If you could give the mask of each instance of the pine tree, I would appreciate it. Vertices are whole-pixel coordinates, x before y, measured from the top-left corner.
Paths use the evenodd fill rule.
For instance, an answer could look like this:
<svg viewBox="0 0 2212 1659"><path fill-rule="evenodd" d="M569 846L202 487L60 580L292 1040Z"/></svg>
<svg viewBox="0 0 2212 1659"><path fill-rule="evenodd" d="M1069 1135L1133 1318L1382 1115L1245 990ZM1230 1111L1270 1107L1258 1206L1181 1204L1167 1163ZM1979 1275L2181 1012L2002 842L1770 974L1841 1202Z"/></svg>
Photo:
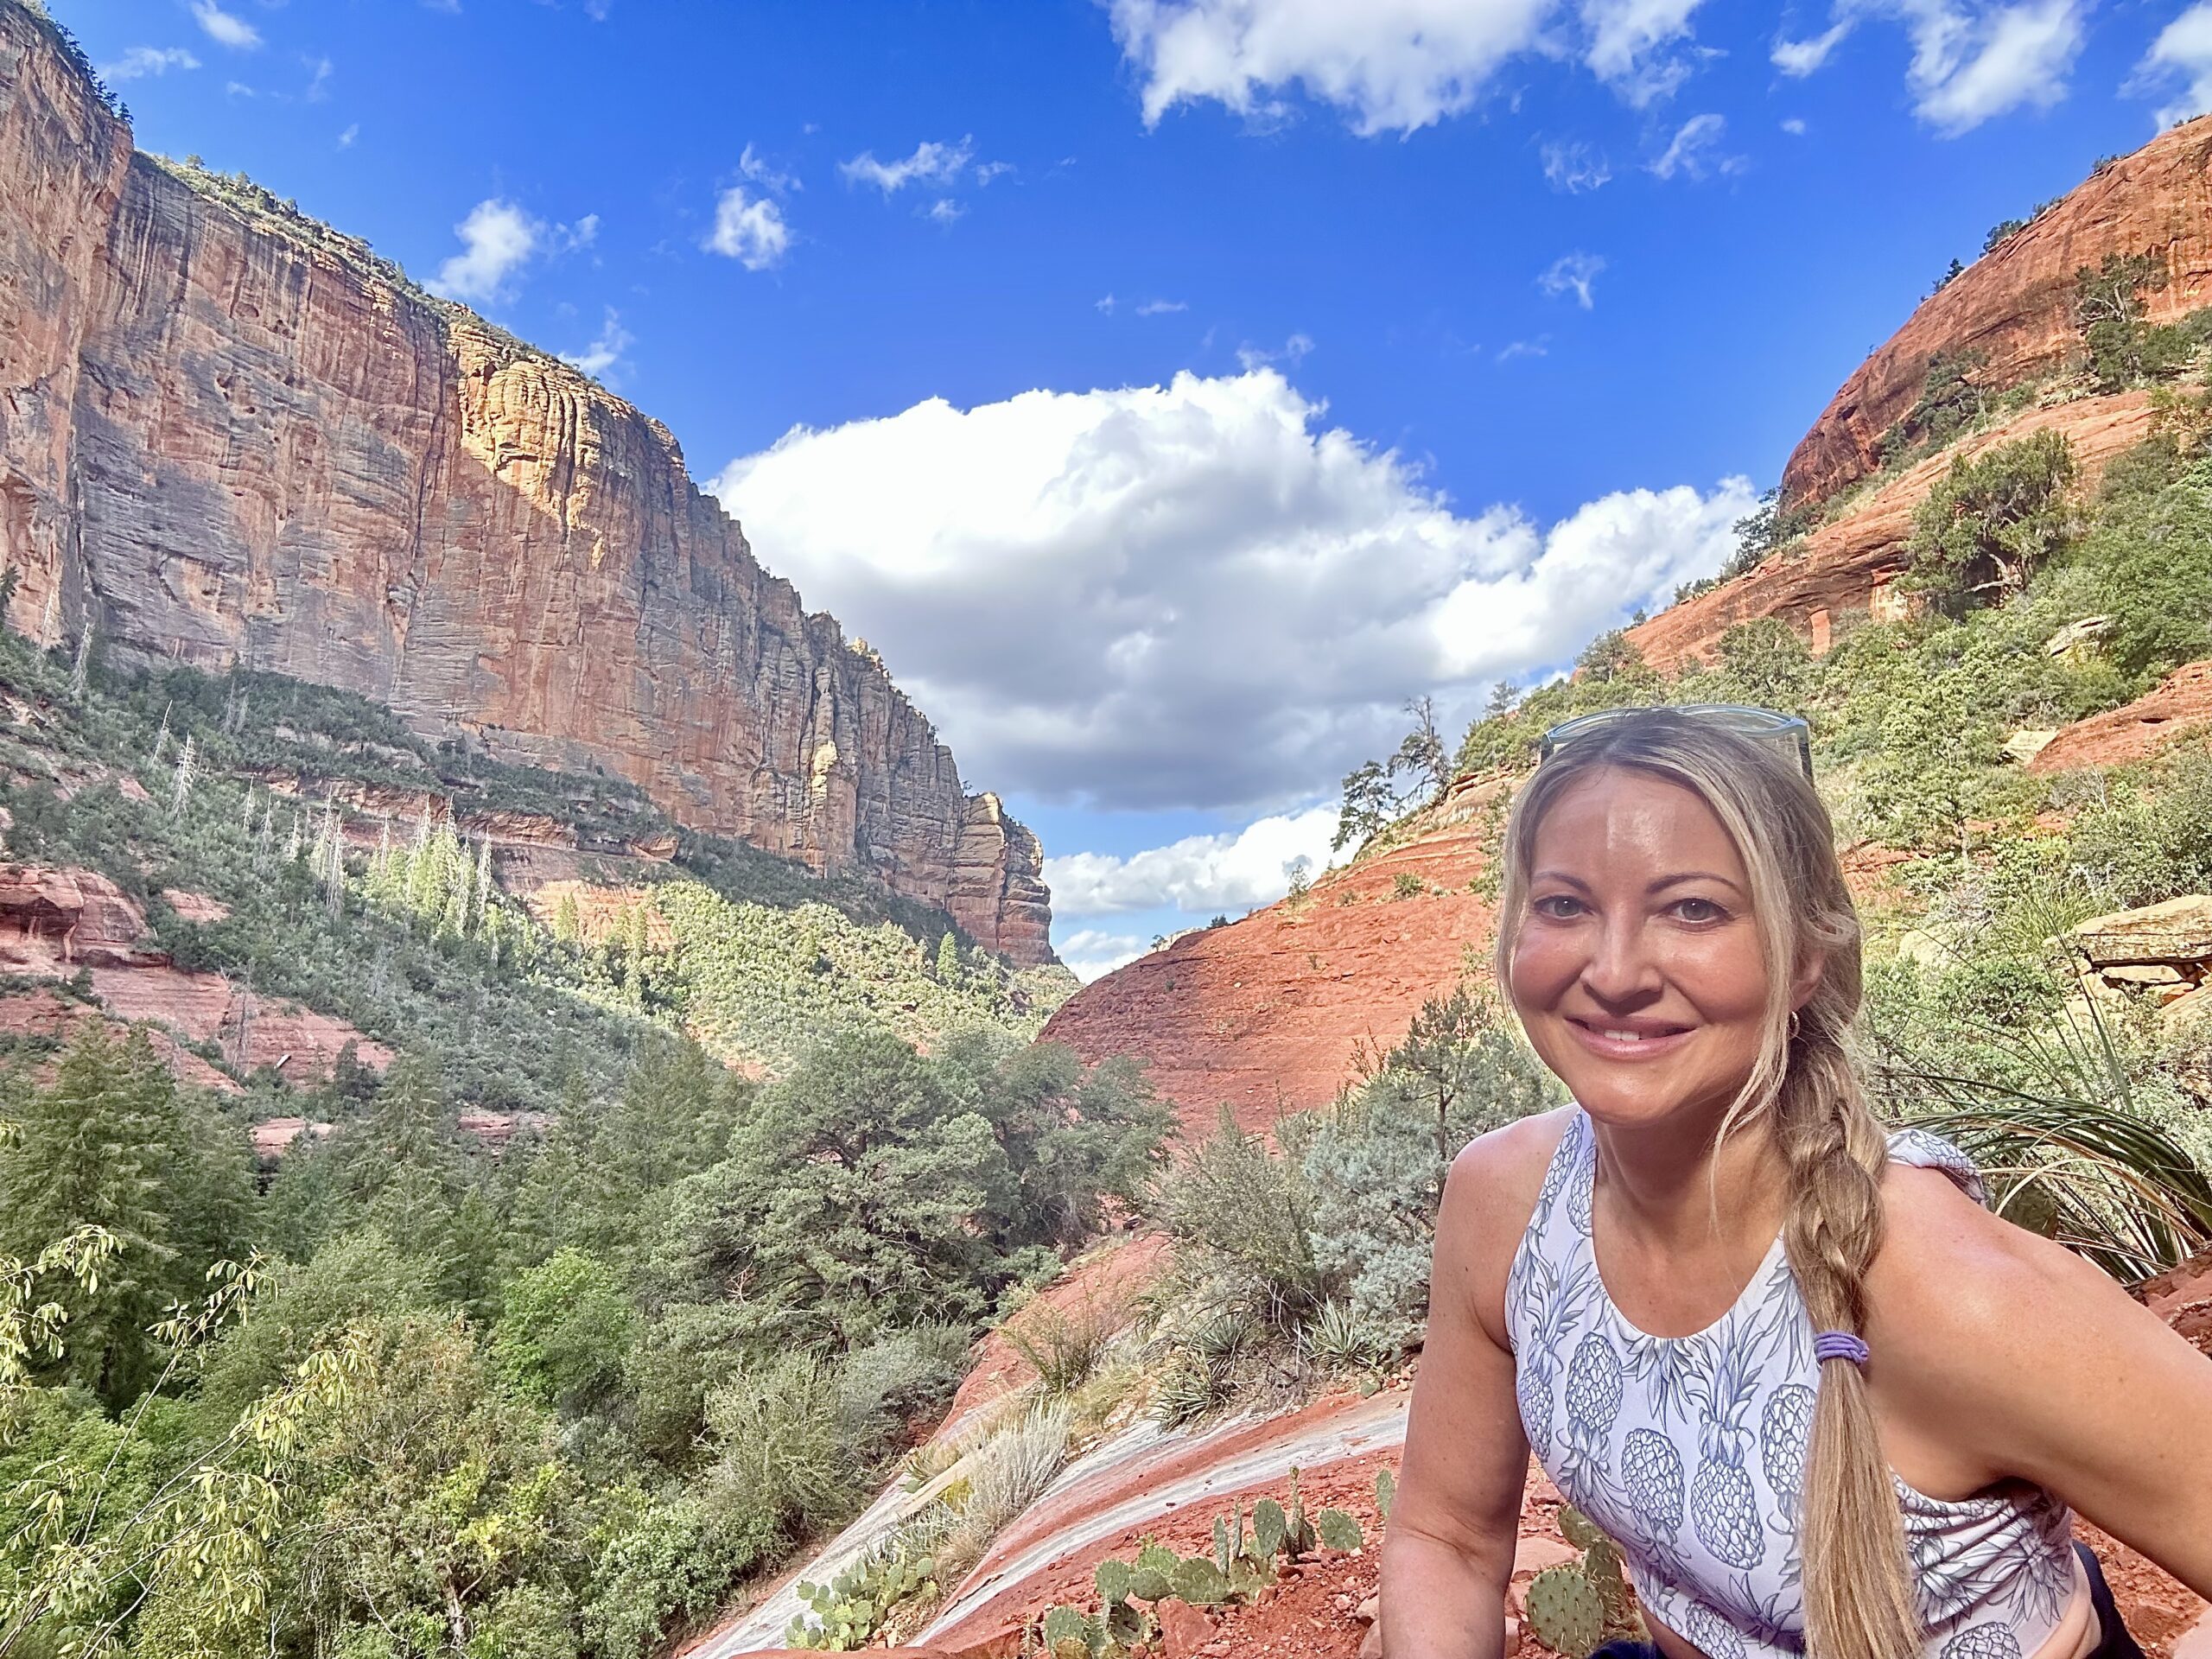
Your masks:
<svg viewBox="0 0 2212 1659"><path fill-rule="evenodd" d="M936 976L940 982L950 987L957 987L961 982L959 950L955 936L948 931L941 938L936 958Z"/></svg>
<svg viewBox="0 0 2212 1659"><path fill-rule="evenodd" d="M180 1194L169 1180L182 1135L175 1090L143 1030L118 1041L99 1019L86 1019L78 1027L48 1088L29 1090L16 1112L16 1142L0 1160L0 1238L7 1253L24 1258L86 1226L104 1227L120 1244L90 1290L75 1285L54 1293L68 1313L66 1374L115 1408L127 1404L151 1382L156 1368L149 1330L174 1300L194 1291L200 1265L179 1261Z"/></svg>

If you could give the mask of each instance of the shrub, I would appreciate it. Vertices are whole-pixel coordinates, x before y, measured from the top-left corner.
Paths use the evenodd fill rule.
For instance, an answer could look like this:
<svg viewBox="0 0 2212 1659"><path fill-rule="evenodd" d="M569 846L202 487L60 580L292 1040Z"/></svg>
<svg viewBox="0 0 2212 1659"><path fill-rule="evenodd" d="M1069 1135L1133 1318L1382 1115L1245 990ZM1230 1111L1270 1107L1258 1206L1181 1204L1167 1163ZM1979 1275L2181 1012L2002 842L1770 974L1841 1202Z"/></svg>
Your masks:
<svg viewBox="0 0 2212 1659"><path fill-rule="evenodd" d="M2045 431L1993 448L1971 461L1961 456L1915 511L1909 585L1955 604L1993 590L2001 594L2018 593L2037 569L2070 542L2077 527L2070 493L2077 474L2069 443L2058 433Z"/></svg>

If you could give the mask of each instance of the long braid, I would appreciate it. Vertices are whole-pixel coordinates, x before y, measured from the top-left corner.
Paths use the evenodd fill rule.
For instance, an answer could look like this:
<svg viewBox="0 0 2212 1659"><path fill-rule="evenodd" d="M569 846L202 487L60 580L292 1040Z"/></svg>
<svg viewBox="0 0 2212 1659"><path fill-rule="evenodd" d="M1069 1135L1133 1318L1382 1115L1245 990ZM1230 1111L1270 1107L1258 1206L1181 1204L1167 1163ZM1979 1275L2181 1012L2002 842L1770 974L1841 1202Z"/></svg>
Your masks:
<svg viewBox="0 0 2212 1659"><path fill-rule="evenodd" d="M1901 1513L1863 1375L1857 1365L1840 1357L1822 1363L1800 1505L1801 1554L1808 1649L1819 1659L1898 1659L1921 1650L1923 1632L1907 1573ZM1866 1321L1865 1277L1883 1237L1881 1173L1887 1159L1886 1135L1866 1105L1840 1034L1801 1017L1801 1033L1774 1107L1775 1137L1789 1173L1789 1197L1783 1231L1788 1257L1815 1328L1864 1336Z"/></svg>

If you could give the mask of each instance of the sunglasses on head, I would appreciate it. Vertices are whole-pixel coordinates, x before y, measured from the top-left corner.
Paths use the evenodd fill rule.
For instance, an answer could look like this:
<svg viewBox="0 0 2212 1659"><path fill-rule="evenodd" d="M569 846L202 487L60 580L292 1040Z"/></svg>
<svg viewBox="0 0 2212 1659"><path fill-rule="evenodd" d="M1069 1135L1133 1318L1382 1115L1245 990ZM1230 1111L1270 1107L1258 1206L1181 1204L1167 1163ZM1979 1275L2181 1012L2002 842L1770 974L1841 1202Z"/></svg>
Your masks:
<svg viewBox="0 0 2212 1659"><path fill-rule="evenodd" d="M1784 751L1796 761L1809 781L1813 777L1808 722L1802 717L1758 707L1726 704L1690 704L1667 707L1669 713L1726 729L1741 737ZM1542 736L1539 749L1540 765L1578 741L1604 731L1623 721L1654 711L1644 707L1606 709L1575 718L1549 728Z"/></svg>

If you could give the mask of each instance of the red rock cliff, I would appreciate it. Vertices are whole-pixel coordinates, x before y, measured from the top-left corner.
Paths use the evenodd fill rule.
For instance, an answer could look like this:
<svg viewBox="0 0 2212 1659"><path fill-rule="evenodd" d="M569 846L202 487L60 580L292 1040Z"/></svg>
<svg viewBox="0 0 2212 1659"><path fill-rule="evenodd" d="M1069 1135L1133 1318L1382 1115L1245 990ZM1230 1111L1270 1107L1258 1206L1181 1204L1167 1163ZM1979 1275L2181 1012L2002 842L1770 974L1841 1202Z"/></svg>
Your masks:
<svg viewBox="0 0 2212 1659"><path fill-rule="evenodd" d="M760 566L738 524L693 485L667 429L564 364L530 350L462 309L430 300L362 249L248 191L210 187L142 155L29 12L0 0L0 556L23 572L9 621L51 642L85 626L126 657L264 670L346 688L388 703L426 734L474 740L500 757L572 770L596 763L636 781L677 819L830 869L857 868L950 912L976 939L1022 962L1050 961L1048 901L1035 840L988 795L967 796L951 754L874 657Z"/></svg>
<svg viewBox="0 0 2212 1659"><path fill-rule="evenodd" d="M2200 118L2172 128L2140 149L2108 165L1979 260L1919 306L1904 327L1847 379L1786 463L1782 492L1791 503L1820 500L1879 467L1875 447L1882 435L1916 404L1930 361L1938 352L1980 351L1986 359L1974 378L1992 386L2010 386L2066 364L2080 345L2074 311L2074 275L2112 255L2150 254L2164 266L2167 286L2144 296L2150 319L2162 322L2212 301L2212 118Z"/></svg>
<svg viewBox="0 0 2212 1659"><path fill-rule="evenodd" d="M1853 372L1792 454L1783 478L1783 493L1792 505L1818 505L1861 480L1870 481L1803 539L1747 574L1635 626L1629 634L1653 666L1672 672L1691 657L1708 657L1728 626L1758 617L1778 616L1825 651L1832 630L1853 612L1883 611L1889 586L1905 564L1914 508L1955 458L2045 429L2064 435L2092 489L2107 461L2151 435L2150 396L2140 390L2095 395L2077 372L2082 341L2075 308L2075 275L2113 255L2149 255L2166 273L2165 285L2142 293L2148 318L2163 322L2212 303L2212 117L2183 124L2104 168L1920 304L1897 334ZM1931 361L1940 353L1979 353L1974 380L1993 392L2048 377L2050 382L2031 407L1887 478L1880 478L1879 439L1918 404Z"/></svg>

